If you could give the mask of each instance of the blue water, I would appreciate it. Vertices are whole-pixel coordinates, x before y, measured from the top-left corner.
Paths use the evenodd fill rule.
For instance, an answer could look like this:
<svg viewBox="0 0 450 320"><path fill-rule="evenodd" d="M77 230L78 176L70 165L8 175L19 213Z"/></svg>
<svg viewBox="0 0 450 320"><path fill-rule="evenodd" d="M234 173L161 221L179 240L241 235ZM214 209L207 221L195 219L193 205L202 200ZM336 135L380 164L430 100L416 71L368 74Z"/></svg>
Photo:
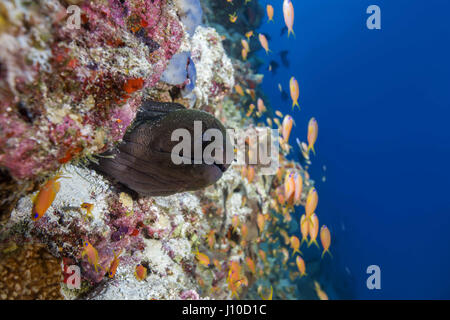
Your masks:
<svg viewBox="0 0 450 320"><path fill-rule="evenodd" d="M295 11L294 30L297 38L287 39L287 33L280 37L280 30L284 23L282 13L282 1L259 1L264 6L270 2L275 8L274 23L264 23L259 31L269 34L272 53L267 57L262 49L256 53L267 61L259 70L265 74L262 88L269 98L271 106L292 115L296 123L290 141L295 146L295 138L306 141L307 123L313 115L319 123L319 134L310 174L316 180L319 197L318 213L321 224L326 223L332 232L332 251L334 258L323 260L323 267L329 274L330 283L341 298L368 299L427 299L450 298L450 149L450 62L450 25L448 21L450 2L446 0L413 1L399 0L380 1L352 0L293 0ZM286 103L281 100L277 85L279 81L287 91L290 76L295 76L299 82L301 111L292 111L290 98ZM368 30L366 26L366 7L376 3L381 9L381 30ZM373 263L381 268L381 290L369 290L366 286L366 268ZM277 51L289 49L290 69L282 67ZM274 58L280 65L276 76L267 72L267 62ZM320 182L325 164L326 182Z"/></svg>

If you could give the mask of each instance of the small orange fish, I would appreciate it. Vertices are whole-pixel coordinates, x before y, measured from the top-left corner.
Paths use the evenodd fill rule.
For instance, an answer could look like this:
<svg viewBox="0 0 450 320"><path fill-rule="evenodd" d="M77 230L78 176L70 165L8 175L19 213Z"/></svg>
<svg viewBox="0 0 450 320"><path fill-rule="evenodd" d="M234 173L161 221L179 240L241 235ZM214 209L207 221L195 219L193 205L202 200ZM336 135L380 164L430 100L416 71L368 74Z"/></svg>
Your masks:
<svg viewBox="0 0 450 320"><path fill-rule="evenodd" d="M85 202L80 205L81 208L86 210L86 217L93 217L92 212L92 211L94 207L94 205L89 203L88 203Z"/></svg>
<svg viewBox="0 0 450 320"><path fill-rule="evenodd" d="M256 274L256 269L254 261L249 257L247 257L246 260L247 265L250 271L254 274Z"/></svg>
<svg viewBox="0 0 450 320"><path fill-rule="evenodd" d="M248 228L246 224L243 224L241 228L241 233L243 240L245 240L248 234Z"/></svg>
<svg viewBox="0 0 450 320"><path fill-rule="evenodd" d="M229 20L231 23L235 23L237 21L237 17L236 12L232 14L229 14Z"/></svg>
<svg viewBox="0 0 450 320"><path fill-rule="evenodd" d="M240 222L239 217L238 215L234 215L231 220L232 220L232 222L233 232L234 230L235 232L238 227Z"/></svg>
<svg viewBox="0 0 450 320"><path fill-rule="evenodd" d="M293 255L295 255L295 253L302 254L300 250L299 251L300 243L299 239L295 236L291 236L290 240L291 244L291 248L294 250Z"/></svg>
<svg viewBox="0 0 450 320"><path fill-rule="evenodd" d="M272 300L273 294L273 288L271 285L270 289L270 293L268 297L266 298L263 297L261 293L260 295L263 301L264 300Z"/></svg>
<svg viewBox="0 0 450 320"><path fill-rule="evenodd" d="M283 114L278 110L276 110L275 113L278 117L283 118Z"/></svg>
<svg viewBox="0 0 450 320"><path fill-rule="evenodd" d="M243 48L244 49L248 52L250 52L250 48L248 43L245 39L241 39L241 43Z"/></svg>
<svg viewBox="0 0 450 320"><path fill-rule="evenodd" d="M301 200L301 196L303 189L303 180L301 174L297 172L295 172L294 177L294 185L295 189L294 196L294 203L299 204Z"/></svg>
<svg viewBox="0 0 450 320"><path fill-rule="evenodd" d="M289 203L291 198L294 194L295 190L295 186L294 173L292 172L288 172L285 177L284 184L284 194L286 202L288 202Z"/></svg>
<svg viewBox="0 0 450 320"><path fill-rule="evenodd" d="M314 145L317 139L318 133L318 125L316 120L314 119L316 118L311 118L308 125L308 132L307 136L308 144L308 151L311 150L312 150L315 155Z"/></svg>
<svg viewBox="0 0 450 320"><path fill-rule="evenodd" d="M298 269L300 273L300 277L306 276L307 275L306 270L305 263L301 256L297 256L296 258L296 262Z"/></svg>
<svg viewBox="0 0 450 320"><path fill-rule="evenodd" d="M247 60L248 52L245 48L242 48L241 52L242 58L245 62Z"/></svg>
<svg viewBox="0 0 450 320"><path fill-rule="evenodd" d="M329 299L326 293L321 289L320 284L316 281L314 281L315 289L317 295L320 300L329 300Z"/></svg>
<svg viewBox="0 0 450 320"><path fill-rule="evenodd" d="M61 175L57 174L56 176L47 181L43 187L42 187L37 195L33 200L33 204L31 218L34 221L41 219L53 202L56 196L60 189L60 182L57 180L61 178Z"/></svg>
<svg viewBox="0 0 450 320"><path fill-rule="evenodd" d="M257 106L258 110L261 114L265 112L267 110L265 106L264 101L260 98L258 98L257 102Z"/></svg>
<svg viewBox="0 0 450 320"><path fill-rule="evenodd" d="M260 249L259 252L259 254L261 258L263 261L264 262L266 262L266 255L264 251Z"/></svg>
<svg viewBox="0 0 450 320"><path fill-rule="evenodd" d="M144 280L147 276L147 268L143 266L140 264L138 264L135 269L134 276L135 274L136 279L140 281Z"/></svg>
<svg viewBox="0 0 450 320"><path fill-rule="evenodd" d="M250 39L253 35L253 31L251 31L253 30L249 31L246 33L245 34L246 37L249 42Z"/></svg>
<svg viewBox="0 0 450 320"><path fill-rule="evenodd" d="M255 90L253 89L246 89L246 93L250 95L253 101L255 100L256 96Z"/></svg>
<svg viewBox="0 0 450 320"><path fill-rule="evenodd" d="M317 216L314 212L311 217L311 221L307 221L307 223L304 223L308 225L309 234L310 238L310 242L308 243L308 247L314 243L319 249L319 246L316 240L319 230L319 221Z"/></svg>
<svg viewBox="0 0 450 320"><path fill-rule="evenodd" d="M304 242L307 242L307 240L309 232L309 223L307 220L305 224L306 216L304 213L301 217L300 222L300 230L302 235L302 239L300 245Z"/></svg>
<svg viewBox="0 0 450 320"><path fill-rule="evenodd" d="M102 267L99 264L99 259L98 252L88 241L84 241L83 244L83 249L81 257L83 258L86 254L88 258L88 262L93 265L94 265L95 271L98 272L97 266L98 268L98 266Z"/></svg>
<svg viewBox="0 0 450 320"><path fill-rule="evenodd" d="M249 166L247 170L247 178L249 183L252 183L254 179L256 172L255 174L255 170L254 166Z"/></svg>
<svg viewBox="0 0 450 320"><path fill-rule="evenodd" d="M255 106L252 102L252 104L250 104L249 109L246 115L248 117L251 115L255 108Z"/></svg>
<svg viewBox="0 0 450 320"><path fill-rule="evenodd" d="M289 86L290 88L290 93L292 101L293 101L292 107L293 109L295 105L296 106L300 109L300 107L298 103L299 93L299 88L297 80L293 77L291 77Z"/></svg>
<svg viewBox="0 0 450 320"><path fill-rule="evenodd" d="M213 259L213 263L216 268L220 271L221 270L221 266L220 262L216 259Z"/></svg>
<svg viewBox="0 0 450 320"><path fill-rule="evenodd" d="M331 241L331 237L330 232L326 225L323 225L321 228L320 233L320 237L322 245L324 249L321 257L323 258L324 254L327 252L329 253L332 258L331 252L329 250L330 245Z"/></svg>
<svg viewBox="0 0 450 320"><path fill-rule="evenodd" d="M282 136L284 141L287 142L288 142L290 135L294 122L293 118L289 115L286 115L283 120L282 127Z"/></svg>
<svg viewBox="0 0 450 320"><path fill-rule="evenodd" d="M266 7L266 9L268 17L268 22L273 21L271 22L275 22L273 20L274 9L272 5L268 4Z"/></svg>
<svg viewBox="0 0 450 320"><path fill-rule="evenodd" d="M265 50L267 55L270 52L272 51L269 49L269 45L267 39L264 34L261 34L261 32L258 36L261 45Z"/></svg>
<svg viewBox="0 0 450 320"><path fill-rule="evenodd" d="M314 212L315 212L318 202L318 194L315 188L313 187L309 190L306 201L305 209L306 219L307 217L309 221L312 222L311 217Z"/></svg>
<svg viewBox="0 0 450 320"><path fill-rule="evenodd" d="M289 253L288 248L287 250L284 246L281 250L282 253L284 257L283 260L283 265L285 265L289 258Z"/></svg>
<svg viewBox="0 0 450 320"><path fill-rule="evenodd" d="M113 251L114 257L112 261L108 270L108 276L109 278L113 278L115 274L120 261L119 257L120 255L122 253L119 253L119 255L115 255L117 254Z"/></svg>
<svg viewBox="0 0 450 320"><path fill-rule="evenodd" d="M197 248L196 257L200 264L206 267L209 267L210 265L210 260L208 256L206 254L202 253L199 252Z"/></svg>
<svg viewBox="0 0 450 320"><path fill-rule="evenodd" d="M258 213L257 218L257 223L260 233L262 233L264 229L265 221L265 220L264 216L260 213Z"/></svg>
<svg viewBox="0 0 450 320"><path fill-rule="evenodd" d="M210 248L211 250L214 246L215 242L215 229L211 230L207 235L205 235L206 240L207 238L208 245Z"/></svg>
<svg viewBox="0 0 450 320"><path fill-rule="evenodd" d="M236 92L241 96L244 96L244 92L242 88L239 84L236 84L234 87Z"/></svg>
<svg viewBox="0 0 450 320"><path fill-rule="evenodd" d="M292 3L291 0L284 0L283 5L283 11L284 19L286 26L288 29L288 39L291 32L295 38L295 34L293 30L294 16L294 8Z"/></svg>

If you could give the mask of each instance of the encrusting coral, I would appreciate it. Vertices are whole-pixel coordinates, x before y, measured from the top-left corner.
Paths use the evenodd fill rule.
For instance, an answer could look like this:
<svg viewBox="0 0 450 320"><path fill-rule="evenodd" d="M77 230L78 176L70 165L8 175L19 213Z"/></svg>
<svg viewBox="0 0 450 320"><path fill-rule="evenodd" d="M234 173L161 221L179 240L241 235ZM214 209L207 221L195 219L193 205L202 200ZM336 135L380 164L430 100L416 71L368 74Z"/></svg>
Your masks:
<svg viewBox="0 0 450 320"><path fill-rule="evenodd" d="M0 258L0 298L77 299L225 299L257 296L255 284L274 270L276 255L267 257L260 249L268 247L273 208L282 205L274 203L281 181L277 176L258 176L252 169L232 164L217 182L202 190L172 194L166 197L135 196L117 187L86 165L90 160L120 143L143 101L178 102L187 107L209 112L229 128L254 127L256 121L245 116L245 105L256 99L238 96L231 91L236 81L248 84L254 96L262 77L251 70L250 65L229 57L230 45L215 29L201 24L200 1L133 0L69 1L22 1L4 0L0 6L0 207L4 212L0 225L0 242L4 244ZM53 200L40 218L33 221L31 215L35 200L45 182L56 174L61 176ZM240 29L260 20L261 9L252 2ZM68 5L77 5L81 12L79 28L70 28ZM68 282L70 266L80 267L80 288L72 288ZM294 168L303 175L306 187L313 184L302 167L281 158L283 168ZM17 271L28 273L28 268L33 271L29 282L17 280ZM31 280L37 273L48 286L42 287ZM202 4L208 13L215 5L212 1ZM182 66L181 71L167 69L172 63ZM146 271L136 275L136 266ZM23 269L11 269L20 262ZM304 201L308 187L301 196ZM293 289L288 283L286 291Z"/></svg>
<svg viewBox="0 0 450 320"><path fill-rule="evenodd" d="M60 261L49 253L44 245L40 244L27 243L17 245L14 241L0 245L0 299L4 300L9 299L19 299L23 300L36 299L64 299L60 291L60 284L62 276Z"/></svg>

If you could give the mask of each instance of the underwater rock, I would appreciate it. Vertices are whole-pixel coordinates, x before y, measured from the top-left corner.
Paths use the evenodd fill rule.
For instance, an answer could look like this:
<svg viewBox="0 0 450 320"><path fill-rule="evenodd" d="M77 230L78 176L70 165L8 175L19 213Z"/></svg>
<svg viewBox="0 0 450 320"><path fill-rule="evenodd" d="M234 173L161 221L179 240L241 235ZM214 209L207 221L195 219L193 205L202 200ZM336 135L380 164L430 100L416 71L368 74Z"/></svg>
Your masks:
<svg viewBox="0 0 450 320"><path fill-rule="evenodd" d="M196 88L192 91L197 95L197 100L196 104L201 106L203 105L214 104L224 99L234 85L234 71L232 63L230 59L227 55L222 45L221 38L215 29L208 27L199 26L191 40L191 55L196 68Z"/></svg>
<svg viewBox="0 0 450 320"><path fill-rule="evenodd" d="M140 109L132 126L116 149L106 153L98 159L98 164L93 163L93 168L111 177L130 189L143 195L158 196L164 196L180 192L202 189L216 182L229 167L225 162L226 156L226 131L223 125L213 116L203 111L188 109L178 103L165 103L150 101L145 101ZM201 164L175 164L172 159L172 150L180 142L172 140L172 133L177 129L187 129L193 138L190 142L192 153L191 155L182 154L184 158L194 163L193 155L195 146L199 142L202 146L202 154L206 146L203 141L198 141L197 134L194 130L194 121L201 121L201 134L198 138L203 139L203 135L207 129L218 129L222 133L223 161L218 161L214 159L200 159ZM208 160L213 164L207 164Z"/></svg>

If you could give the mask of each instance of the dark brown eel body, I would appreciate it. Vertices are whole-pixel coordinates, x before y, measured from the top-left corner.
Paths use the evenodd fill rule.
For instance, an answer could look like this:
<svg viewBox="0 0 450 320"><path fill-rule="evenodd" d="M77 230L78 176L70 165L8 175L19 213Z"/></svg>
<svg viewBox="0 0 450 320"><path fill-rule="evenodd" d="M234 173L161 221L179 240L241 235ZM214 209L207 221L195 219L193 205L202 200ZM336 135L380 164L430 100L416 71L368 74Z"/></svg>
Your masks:
<svg viewBox="0 0 450 320"><path fill-rule="evenodd" d="M227 164L216 163L212 164L174 164L171 158L172 148L180 142L171 140L172 131L181 128L187 129L194 138L194 121L202 121L202 133L211 128L219 129L223 135L223 156L225 160L226 132L224 126L212 115L203 111L188 109L178 103L165 103L150 101L145 101L138 112L135 120L125 134L121 143L114 149L103 154L98 160L98 164L92 164L93 168L139 194L147 196L165 196L181 192L202 189L216 182L228 168ZM191 149L194 154L194 142L192 137ZM203 141L202 150L207 145Z"/></svg>

